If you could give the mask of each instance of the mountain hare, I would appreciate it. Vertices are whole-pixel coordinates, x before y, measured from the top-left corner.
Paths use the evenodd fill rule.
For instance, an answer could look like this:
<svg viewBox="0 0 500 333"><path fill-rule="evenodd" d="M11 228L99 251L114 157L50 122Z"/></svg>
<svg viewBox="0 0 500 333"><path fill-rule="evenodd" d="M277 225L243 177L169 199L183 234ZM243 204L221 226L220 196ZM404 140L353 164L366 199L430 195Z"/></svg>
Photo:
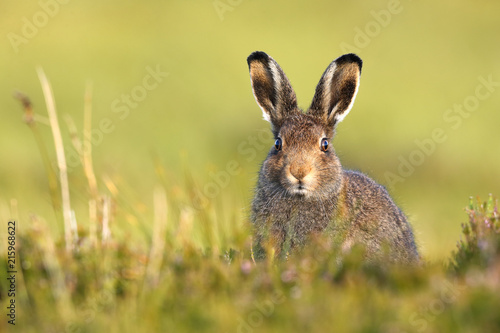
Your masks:
<svg viewBox="0 0 500 333"><path fill-rule="evenodd" d="M265 250L272 250L277 255L285 255L291 249L304 244L310 236L328 233L340 240L339 245L343 252L347 252L356 244L364 245L367 261L386 254L391 261L402 263L418 262L419 258L411 227L402 211L395 205L385 188L362 173L343 169L331 143L338 123L342 121L352 107L359 85L362 62L355 54L346 54L333 61L324 72L317 86L311 106L305 113L297 106L296 96L288 79L276 61L264 52L254 52L247 58L254 97L263 112L264 119L271 123L275 142L261 168L252 207L252 219L255 229L256 252L258 256L265 255Z"/></svg>

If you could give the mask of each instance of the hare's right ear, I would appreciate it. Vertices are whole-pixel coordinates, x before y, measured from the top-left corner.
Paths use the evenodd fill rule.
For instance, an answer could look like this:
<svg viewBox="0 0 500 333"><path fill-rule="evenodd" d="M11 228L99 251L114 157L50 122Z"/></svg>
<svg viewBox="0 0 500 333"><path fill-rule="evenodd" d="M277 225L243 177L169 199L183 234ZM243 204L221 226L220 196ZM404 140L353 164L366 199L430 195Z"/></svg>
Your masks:
<svg viewBox="0 0 500 333"><path fill-rule="evenodd" d="M264 119L270 122L275 130L280 127L284 118L286 115L297 111L297 105L296 96L287 77L275 60L264 52L258 51L253 53L247 58L253 91L256 101L262 110Z"/></svg>
<svg viewBox="0 0 500 333"><path fill-rule="evenodd" d="M349 112L353 105L358 90L362 65L362 61L356 54L346 54L333 61L324 72L317 86L313 100L308 113L322 119L333 129Z"/></svg>

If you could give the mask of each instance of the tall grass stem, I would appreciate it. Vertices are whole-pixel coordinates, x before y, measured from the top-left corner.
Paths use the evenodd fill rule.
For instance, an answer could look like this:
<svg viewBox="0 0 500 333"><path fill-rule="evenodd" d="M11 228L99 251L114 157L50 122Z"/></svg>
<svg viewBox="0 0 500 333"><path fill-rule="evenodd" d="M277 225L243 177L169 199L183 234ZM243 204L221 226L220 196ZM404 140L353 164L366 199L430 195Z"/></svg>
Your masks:
<svg viewBox="0 0 500 333"><path fill-rule="evenodd" d="M83 139L83 163L84 171L88 181L89 185L89 189L92 199L97 200L98 196L98 193L96 177L93 169L92 152L91 134L92 118L92 86L91 82L87 82L84 99L84 116Z"/></svg>
<svg viewBox="0 0 500 333"><path fill-rule="evenodd" d="M62 137L58 121L54 97L51 86L42 68L38 66L37 71L41 83L53 136L56 152L59 173L64 224L65 243L67 252L72 250L74 245L73 234L77 232L76 230L72 231L72 223L74 229L76 226L76 221L72 222L72 218L67 170L67 166Z"/></svg>
<svg viewBox="0 0 500 333"><path fill-rule="evenodd" d="M161 270L163 255L165 247L165 242L167 222L167 214L168 210L165 190L162 186L157 186L154 192L154 222L152 243L150 251L146 273L145 281L154 286L159 282L159 273Z"/></svg>

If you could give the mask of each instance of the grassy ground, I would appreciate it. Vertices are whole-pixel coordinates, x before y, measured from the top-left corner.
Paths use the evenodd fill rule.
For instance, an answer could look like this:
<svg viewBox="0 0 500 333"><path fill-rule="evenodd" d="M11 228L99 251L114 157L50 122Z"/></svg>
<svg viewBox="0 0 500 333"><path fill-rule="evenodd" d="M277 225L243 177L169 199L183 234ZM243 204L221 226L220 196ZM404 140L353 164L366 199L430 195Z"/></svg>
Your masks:
<svg viewBox="0 0 500 333"><path fill-rule="evenodd" d="M468 221L462 225L462 238L453 254L449 255L444 264L434 264L423 261L421 267L398 267L381 263L367 264L362 262L363 249L358 249L344 257L324 239L317 239L285 261L266 260L254 262L251 239L239 216L228 217L227 225L214 205L183 205L182 197L192 198L190 188L170 190L159 185L154 192L154 214L152 227L131 227L127 222L127 216L140 225L143 221L125 201L121 192L114 192L111 197L99 193L97 203L89 196L90 224L69 235L73 246L50 232L46 221L37 215L32 215L28 228L16 219L16 229L2 238L2 248L16 253L3 252L0 268L16 281L1 279L0 299L3 309L7 309L15 299L15 316L2 321L0 325L14 332L322 332L494 332L500 330L500 282L500 220L497 201L492 196L485 202L472 200L467 210ZM144 241L130 234L142 229ZM60 208L56 208L56 215L63 215ZM163 170L158 166L158 174L163 176ZM16 216L14 204L10 211Z"/></svg>
<svg viewBox="0 0 500 333"><path fill-rule="evenodd" d="M498 193L500 180L495 173L500 162L499 63L500 45L497 40L499 3L491 2L428 3L411 1L373 1L369 3L303 3L250 1L84 2L49 1L26 3L6 1L0 14L0 92L0 218L5 226L0 230L2 259L7 252L7 220L16 220L18 331L205 331L223 332L332 330L405 332L446 331L494 331L498 325L498 259L469 268L466 248L459 257L461 269L446 268L461 236L460 223L468 218L464 211L469 196ZM248 209L258 168L273 140L252 97L245 58L254 50L265 50L279 62L293 83L300 105L306 109L322 71L337 56L354 50L364 61L360 90L352 112L339 127L334 146L345 167L361 170L389 188L396 201L410 217L426 266L415 270L361 268L354 257L351 264L338 266L333 249L318 246L283 262L252 263L249 236ZM36 66L43 68L52 85L66 158L69 201L61 199L60 168ZM23 124L23 107L12 95L16 90L27 94L33 104L35 127ZM77 154L78 143L85 145L84 130L90 132L91 154ZM1 308L7 307L5 268L1 267ZM78 245L68 253L65 238L78 236ZM68 204L75 217L62 214ZM77 230L64 226L76 221ZM12 328L2 319L0 326Z"/></svg>
<svg viewBox="0 0 500 333"><path fill-rule="evenodd" d="M59 139L56 111L50 103L52 92L43 72L39 72L55 139L58 164L55 168L50 162L45 142L39 137L32 106L27 96L17 95L25 111L24 118L34 134L44 161L49 181L49 193L56 222L63 226L62 235L54 235L47 220L32 213L28 222L19 219L17 201L13 199L3 213L10 214L2 239L1 269L7 276L1 280L0 299L6 315L0 325L12 331L33 332L250 332L302 332L331 331L362 332L399 332L450 331L459 332L496 331L500 329L500 315L496 310L500 304L500 219L497 200L492 196L485 202L471 200L467 210L469 221L462 225L462 238L443 264L433 264L424 259L419 267L394 266L382 261L372 264L363 262L363 248L357 248L345 256L326 239L311 239L309 245L289 256L286 260L275 260L271 257L261 261L254 260L249 224L243 212L226 213L225 208L237 205L221 194L222 200L211 200L187 173L183 187L174 185L163 166L156 163L158 184L153 192L152 216L147 219L147 209L128 197L120 184L104 176L105 192L98 189L92 161L90 127L91 111L89 89L86 96L83 134L72 128L72 139L84 169L80 179L67 180L67 164L61 161L64 150ZM79 187L88 204L88 219L79 225L68 198L69 187Z"/></svg>

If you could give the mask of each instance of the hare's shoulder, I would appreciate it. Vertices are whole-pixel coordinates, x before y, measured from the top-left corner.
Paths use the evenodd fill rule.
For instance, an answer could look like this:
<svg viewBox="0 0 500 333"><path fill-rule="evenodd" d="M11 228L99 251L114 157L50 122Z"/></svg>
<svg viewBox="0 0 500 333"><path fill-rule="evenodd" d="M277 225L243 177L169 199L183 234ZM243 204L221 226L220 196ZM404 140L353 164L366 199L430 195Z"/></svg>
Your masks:
<svg viewBox="0 0 500 333"><path fill-rule="evenodd" d="M384 186L380 185L368 176L360 171L350 170L343 170L343 176L346 186L354 190L377 191L384 190L382 191L387 192Z"/></svg>
<svg viewBox="0 0 500 333"><path fill-rule="evenodd" d="M344 187L349 201L362 201L366 205L373 205L380 206L380 204L386 205L393 206L394 204L388 192L385 187L379 184L362 172L351 170L344 170L343 175Z"/></svg>
<svg viewBox="0 0 500 333"><path fill-rule="evenodd" d="M395 203L384 186L377 183L366 175L360 172L346 170L344 173L344 184L345 202L351 210L360 213L365 219L372 221L374 216L379 221L392 221L399 225L404 224L407 220L404 214Z"/></svg>

